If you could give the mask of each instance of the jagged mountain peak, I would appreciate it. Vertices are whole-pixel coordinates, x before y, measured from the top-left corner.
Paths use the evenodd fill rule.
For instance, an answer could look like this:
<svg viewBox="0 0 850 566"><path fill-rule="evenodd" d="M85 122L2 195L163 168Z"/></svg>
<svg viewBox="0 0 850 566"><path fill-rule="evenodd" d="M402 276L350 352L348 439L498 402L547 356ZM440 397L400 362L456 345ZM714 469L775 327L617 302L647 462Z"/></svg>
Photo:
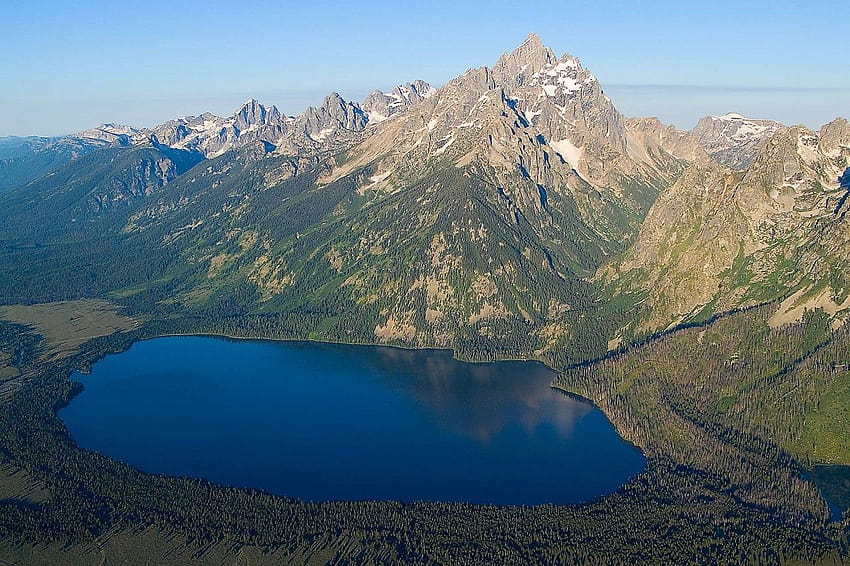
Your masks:
<svg viewBox="0 0 850 566"><path fill-rule="evenodd" d="M623 176L648 180L646 186L673 181L683 168L682 159L707 157L699 146L684 134L666 133L658 135L662 128L654 128L656 135L630 135L623 117L604 93L598 80L569 52L559 58L532 33L524 42L511 52L503 54L494 66L474 68L447 83L426 101L413 107L390 126L386 124L350 156L356 157L327 178L332 179L379 158L383 163L379 168L400 176L409 169L406 163L450 160L461 168L475 162L497 164L510 175L517 170L544 188L576 182L575 177L597 186L619 187ZM376 92L364 101L364 111L371 112L371 104L385 94ZM408 174L416 174L422 168L417 167Z"/></svg>
<svg viewBox="0 0 850 566"><path fill-rule="evenodd" d="M280 120L280 112L275 106L267 107L260 103L257 99L251 98L234 115L235 125L241 129L249 128L276 122Z"/></svg>
<svg viewBox="0 0 850 566"><path fill-rule="evenodd" d="M554 63L558 59L553 50L545 46L536 34L531 33L526 40L511 52L503 54L492 69L492 74L496 82L507 88L511 88L524 85L531 77L545 66Z"/></svg>
<svg viewBox="0 0 850 566"><path fill-rule="evenodd" d="M152 166L173 158L215 157L234 148L239 150L203 165L168 190L195 196L225 183L221 195L243 191L247 203L258 188L298 197L295 208L283 207L260 239L249 282L255 282L265 301L274 301L292 285L301 285L279 304L313 292L310 281L342 280L338 295L369 305L374 291L410 290L373 319L375 339L414 342L434 335L437 343L448 345L459 327L486 335L493 329L475 326L483 321L507 319L513 306L500 297L525 297L529 288L561 289L562 280L595 276L620 289L647 293L646 306L656 311L643 328L653 331L711 304L732 308L753 303L732 285L770 279L776 263L794 257L794 236L828 228L849 209L850 125L838 119L816 133L734 113L702 119L704 128L734 142L777 132L749 173L734 172L709 158L691 132L681 132L652 118L624 118L605 95L597 78L569 53L559 57L533 34L492 66L473 69L436 90L422 80L400 85L389 92L373 91L360 105L334 92L292 119L252 98L226 118L209 114L172 121L151 139ZM523 322L557 322L571 297L565 292L553 307L551 301L520 305ZM123 169L144 180L138 194L152 194L172 178L170 170L150 176L132 164ZM243 226L243 210L264 218L266 205L280 201L265 196L233 211L229 226ZM400 278L387 265L408 265L413 257L412 277ZM298 236L311 221L322 230L304 241ZM244 272L232 271L230 282L244 284ZM159 219L160 202L151 205L150 218ZM208 257L218 257L218 244L210 243ZM127 197L113 190L107 203ZM281 183L298 174L299 179L286 188ZM316 271L298 281L300 269ZM209 243L225 241L210 231ZM299 247L287 248L290 235ZM740 266L739 255L752 264Z"/></svg>
<svg viewBox="0 0 850 566"><path fill-rule="evenodd" d="M547 63L556 57L552 49L544 45L539 36L532 31L522 43L509 53L504 54L500 59L500 62L505 60L510 59L531 64L537 62Z"/></svg>
<svg viewBox="0 0 850 566"><path fill-rule="evenodd" d="M323 102L323 106L326 106L343 104L346 102L340 94L334 91L330 93L324 98Z"/></svg>
<svg viewBox="0 0 850 566"><path fill-rule="evenodd" d="M537 44L542 45L542 41L538 35L534 32L532 30L525 39L523 44L528 43Z"/></svg>

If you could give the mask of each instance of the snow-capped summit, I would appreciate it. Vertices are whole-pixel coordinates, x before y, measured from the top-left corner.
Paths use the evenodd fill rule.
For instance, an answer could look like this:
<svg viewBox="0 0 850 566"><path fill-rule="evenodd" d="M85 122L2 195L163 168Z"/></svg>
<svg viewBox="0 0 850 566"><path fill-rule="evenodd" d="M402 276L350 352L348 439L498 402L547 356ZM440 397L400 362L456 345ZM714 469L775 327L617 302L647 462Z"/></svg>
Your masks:
<svg viewBox="0 0 850 566"><path fill-rule="evenodd" d="M249 99L230 117L220 117L209 113L172 120L153 129L135 133L132 141L143 144L152 134L160 143L176 148L198 151L208 158L219 156L228 150L262 142L268 150L287 154L329 149L339 142L350 141L371 122L379 122L432 95L436 91L424 81L418 80L398 87L389 93L373 92L364 102L363 108L355 102L346 101L336 92L329 94L318 107L310 107L296 117L285 116L274 106L265 106L256 99Z"/></svg>
<svg viewBox="0 0 850 566"><path fill-rule="evenodd" d="M136 128L121 124L109 123L105 123L90 129L75 133L69 137L80 138L87 140L96 140L108 144L120 143L121 144L129 144L132 138L141 131Z"/></svg>
<svg viewBox="0 0 850 566"><path fill-rule="evenodd" d="M699 120L692 132L700 143L715 160L734 169L744 169L752 163L761 144L784 126L780 123L772 120L750 119L738 113L731 112L721 116L707 116Z"/></svg>
<svg viewBox="0 0 850 566"><path fill-rule="evenodd" d="M394 90L386 93L376 90L369 94L364 100L361 107L368 117L370 123L379 123L407 108L407 107L433 95L437 91L432 86L421 80L397 86Z"/></svg>

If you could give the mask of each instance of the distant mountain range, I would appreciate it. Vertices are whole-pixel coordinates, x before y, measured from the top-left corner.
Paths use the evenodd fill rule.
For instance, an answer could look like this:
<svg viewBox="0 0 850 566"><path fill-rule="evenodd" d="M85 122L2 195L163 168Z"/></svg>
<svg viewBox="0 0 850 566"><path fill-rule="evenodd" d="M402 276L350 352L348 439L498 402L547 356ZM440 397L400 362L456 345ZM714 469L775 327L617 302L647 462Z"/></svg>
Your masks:
<svg viewBox="0 0 850 566"><path fill-rule="evenodd" d="M152 129L109 123L66 136L50 138L36 137L16 137L0 138L0 190L21 185L92 150L110 146L128 147L149 144L159 144L197 152L205 158L214 158L230 150L256 145L267 152L280 154L307 153L337 148L354 134L397 114L412 104L432 95L436 91L422 80L399 86L389 93L374 91L360 104L345 101L338 93L332 93L326 97L321 107L310 107L298 116L284 116L274 105L267 108L254 99L248 101L230 117L224 118L208 113L171 120Z"/></svg>
<svg viewBox="0 0 850 566"><path fill-rule="evenodd" d="M804 308L823 307L840 325L850 306L847 272L850 235L846 218L850 153L850 125L841 117L818 131L730 114L703 118L692 131L680 131L653 118L626 118L617 110L594 75L569 53L558 57L533 34L490 67L473 68L436 90L422 80L370 94L362 103L348 102L333 92L318 106L291 118L252 99L228 118L206 114L172 120L149 130L109 123L62 138L3 138L0 142L0 184L3 303L108 295L142 312L212 316L306 316L313 322L300 333L331 339L383 342L565 360L581 358L669 326L768 301L780 301L776 321L793 320Z"/></svg>

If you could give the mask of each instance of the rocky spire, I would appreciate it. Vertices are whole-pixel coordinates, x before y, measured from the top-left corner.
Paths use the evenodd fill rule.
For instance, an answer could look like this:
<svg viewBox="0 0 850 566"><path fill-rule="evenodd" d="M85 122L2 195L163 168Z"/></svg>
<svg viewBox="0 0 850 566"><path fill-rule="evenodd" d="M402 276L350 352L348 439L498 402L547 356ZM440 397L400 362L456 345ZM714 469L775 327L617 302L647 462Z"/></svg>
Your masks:
<svg viewBox="0 0 850 566"><path fill-rule="evenodd" d="M492 70L493 76L497 83L504 87L509 88L524 85L530 77L546 66L557 61L555 53L549 48L545 46L536 34L531 33L524 42L511 52L503 54Z"/></svg>
<svg viewBox="0 0 850 566"><path fill-rule="evenodd" d="M274 106L267 108L258 101L252 98L243 105L235 115L235 124L240 130L245 129L253 125L262 125L279 120L280 116L278 109Z"/></svg>

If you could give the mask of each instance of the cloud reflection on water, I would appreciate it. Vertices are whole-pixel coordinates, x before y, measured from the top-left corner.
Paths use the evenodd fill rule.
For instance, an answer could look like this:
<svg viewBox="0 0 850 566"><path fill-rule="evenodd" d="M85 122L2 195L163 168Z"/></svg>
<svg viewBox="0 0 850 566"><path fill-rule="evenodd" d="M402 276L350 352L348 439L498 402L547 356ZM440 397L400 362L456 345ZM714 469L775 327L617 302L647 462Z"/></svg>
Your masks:
<svg viewBox="0 0 850 566"><path fill-rule="evenodd" d="M460 363L445 351L414 351L392 348L377 348L372 359L377 375L393 389L416 399L419 405L434 414L442 426L484 444L509 427L519 424L526 433L531 433L539 427L551 427L561 439L572 438L576 423L594 409L590 403L568 396L549 385L555 373L541 364L534 362Z"/></svg>

